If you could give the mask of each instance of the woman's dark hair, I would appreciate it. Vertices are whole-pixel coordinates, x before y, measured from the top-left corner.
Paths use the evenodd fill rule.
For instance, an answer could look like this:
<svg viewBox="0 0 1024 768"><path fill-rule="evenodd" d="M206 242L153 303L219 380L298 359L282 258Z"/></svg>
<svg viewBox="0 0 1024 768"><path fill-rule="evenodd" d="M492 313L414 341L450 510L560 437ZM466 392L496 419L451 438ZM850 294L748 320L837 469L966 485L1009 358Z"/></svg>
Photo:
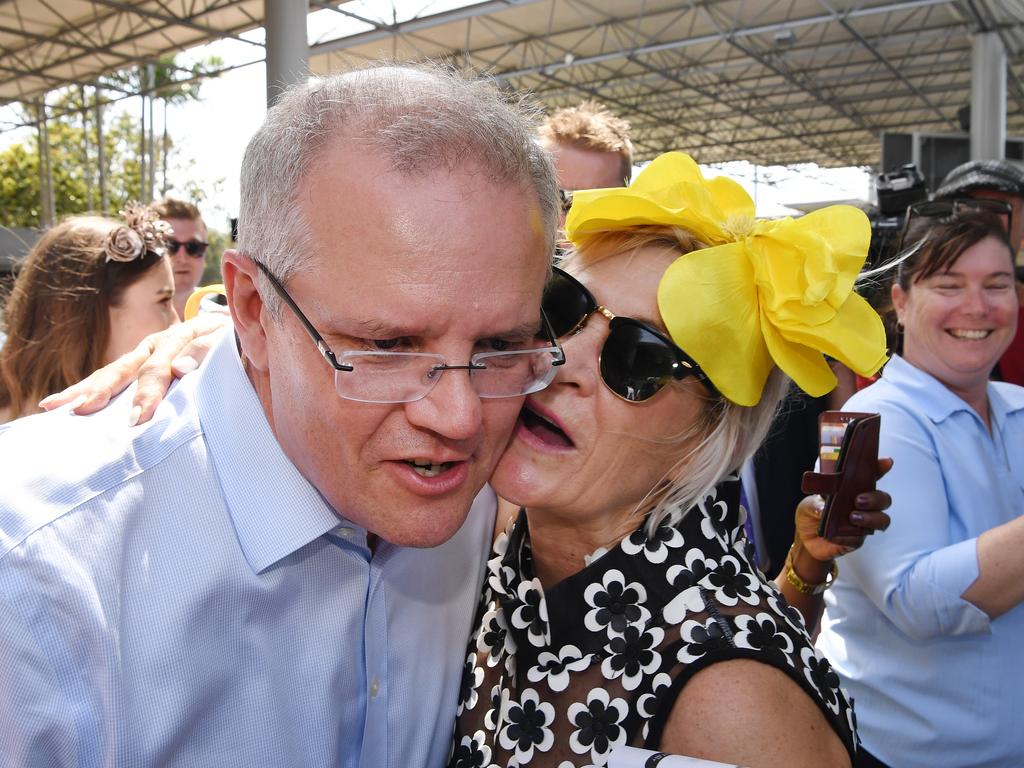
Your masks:
<svg viewBox="0 0 1024 768"><path fill-rule="evenodd" d="M921 218L912 222L905 238L905 243L910 244L899 262L896 280L904 291L909 291L913 283L948 270L965 251L982 240L992 236L1005 246L1012 259L1013 250L1010 243L1006 223L997 215L984 211L963 210L954 215L942 218Z"/></svg>
<svg viewBox="0 0 1024 768"><path fill-rule="evenodd" d="M101 365L110 337L109 307L118 305L125 290L164 258L151 250L130 261L106 261L105 245L108 234L119 222L96 216L76 216L62 222L45 233L23 262L5 307L3 327L8 337L0 353L0 408L10 408L10 417L15 418L35 411L37 402L46 395L60 390L82 379Z"/></svg>

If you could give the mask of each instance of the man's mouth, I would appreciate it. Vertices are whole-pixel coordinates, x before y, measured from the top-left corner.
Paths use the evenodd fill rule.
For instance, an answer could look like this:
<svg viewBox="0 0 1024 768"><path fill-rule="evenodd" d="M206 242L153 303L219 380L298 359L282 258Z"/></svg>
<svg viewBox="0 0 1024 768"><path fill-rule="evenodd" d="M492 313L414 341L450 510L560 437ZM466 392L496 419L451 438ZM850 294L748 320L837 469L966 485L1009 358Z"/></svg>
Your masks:
<svg viewBox="0 0 1024 768"><path fill-rule="evenodd" d="M456 462L433 462L428 459L415 459L411 460L404 460L404 462L413 468L416 473L423 477L436 477L449 470L455 466Z"/></svg>
<svg viewBox="0 0 1024 768"><path fill-rule="evenodd" d="M956 338L967 340L978 340L986 338L991 334L992 330L960 329L949 329L947 332Z"/></svg>
<svg viewBox="0 0 1024 768"><path fill-rule="evenodd" d="M574 443L560 426L552 420L532 409L528 405L524 405L520 416L522 423L526 430L546 444L561 447L573 447Z"/></svg>

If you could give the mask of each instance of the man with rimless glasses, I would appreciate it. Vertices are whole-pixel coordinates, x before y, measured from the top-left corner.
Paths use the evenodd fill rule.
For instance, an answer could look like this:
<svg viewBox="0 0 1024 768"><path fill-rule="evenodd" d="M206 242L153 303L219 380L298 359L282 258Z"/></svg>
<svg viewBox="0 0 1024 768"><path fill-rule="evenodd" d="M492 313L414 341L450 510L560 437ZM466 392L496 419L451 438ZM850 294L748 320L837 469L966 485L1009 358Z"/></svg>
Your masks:
<svg viewBox="0 0 1024 768"><path fill-rule="evenodd" d="M495 496L483 487L507 443L525 395L546 387L565 358L540 307L560 210L553 168L521 106L509 105L492 85L429 69L377 67L310 81L283 96L250 142L243 162L239 248L223 255L223 275L235 334L224 334L201 369L175 387L150 423L140 427L127 395L94 417L73 417L63 410L15 422L0 434L0 678L0 765L277 766L438 767L447 757L465 648L494 522ZM173 225L181 259L191 240Z"/></svg>
<svg viewBox="0 0 1024 768"><path fill-rule="evenodd" d="M167 254L171 260L175 284L174 306L179 318L184 318L185 305L189 297L199 284L205 267L205 255L208 244L207 229L199 210L194 204L168 197L157 202L153 206L162 219L168 223L171 228L170 236L167 240Z"/></svg>

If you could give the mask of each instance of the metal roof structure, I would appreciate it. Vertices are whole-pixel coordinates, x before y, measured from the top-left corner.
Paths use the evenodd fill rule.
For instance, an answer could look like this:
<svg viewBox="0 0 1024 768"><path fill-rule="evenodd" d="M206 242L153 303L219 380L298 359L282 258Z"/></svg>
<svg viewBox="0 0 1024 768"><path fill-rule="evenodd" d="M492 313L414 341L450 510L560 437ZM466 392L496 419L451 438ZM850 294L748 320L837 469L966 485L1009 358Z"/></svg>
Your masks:
<svg viewBox="0 0 1024 768"><path fill-rule="evenodd" d="M438 0L419 0L419 12L408 13L408 3L366 0L341 4L309 0L310 11L328 10L363 30L310 44L310 69L323 72L383 56L400 59L438 59L492 73L514 89L528 90L550 108L596 98L632 122L638 161L670 149L683 149L705 163L742 159L762 164L878 165L881 132L961 132L957 111L970 103L972 37L977 31L993 32L1001 38L1008 58L1007 135L1024 135L1024 0L523 0L484 0L438 11ZM264 0L0 0L0 104L30 100L63 85L92 84L98 76L222 37L232 37L260 47L241 34L262 25Z"/></svg>

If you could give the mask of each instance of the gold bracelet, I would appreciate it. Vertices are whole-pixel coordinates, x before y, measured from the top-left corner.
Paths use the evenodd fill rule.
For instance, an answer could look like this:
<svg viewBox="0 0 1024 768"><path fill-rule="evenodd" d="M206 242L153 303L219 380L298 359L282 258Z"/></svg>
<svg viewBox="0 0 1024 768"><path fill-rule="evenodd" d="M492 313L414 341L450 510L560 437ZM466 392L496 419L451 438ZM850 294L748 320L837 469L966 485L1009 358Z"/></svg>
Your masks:
<svg viewBox="0 0 1024 768"><path fill-rule="evenodd" d="M789 551L785 563L785 577L789 584L801 594L810 595L819 595L831 587L838 575L838 564L833 559L831 569L824 582L815 584L806 582L796 573L793 563L793 551L796 546L795 542Z"/></svg>

